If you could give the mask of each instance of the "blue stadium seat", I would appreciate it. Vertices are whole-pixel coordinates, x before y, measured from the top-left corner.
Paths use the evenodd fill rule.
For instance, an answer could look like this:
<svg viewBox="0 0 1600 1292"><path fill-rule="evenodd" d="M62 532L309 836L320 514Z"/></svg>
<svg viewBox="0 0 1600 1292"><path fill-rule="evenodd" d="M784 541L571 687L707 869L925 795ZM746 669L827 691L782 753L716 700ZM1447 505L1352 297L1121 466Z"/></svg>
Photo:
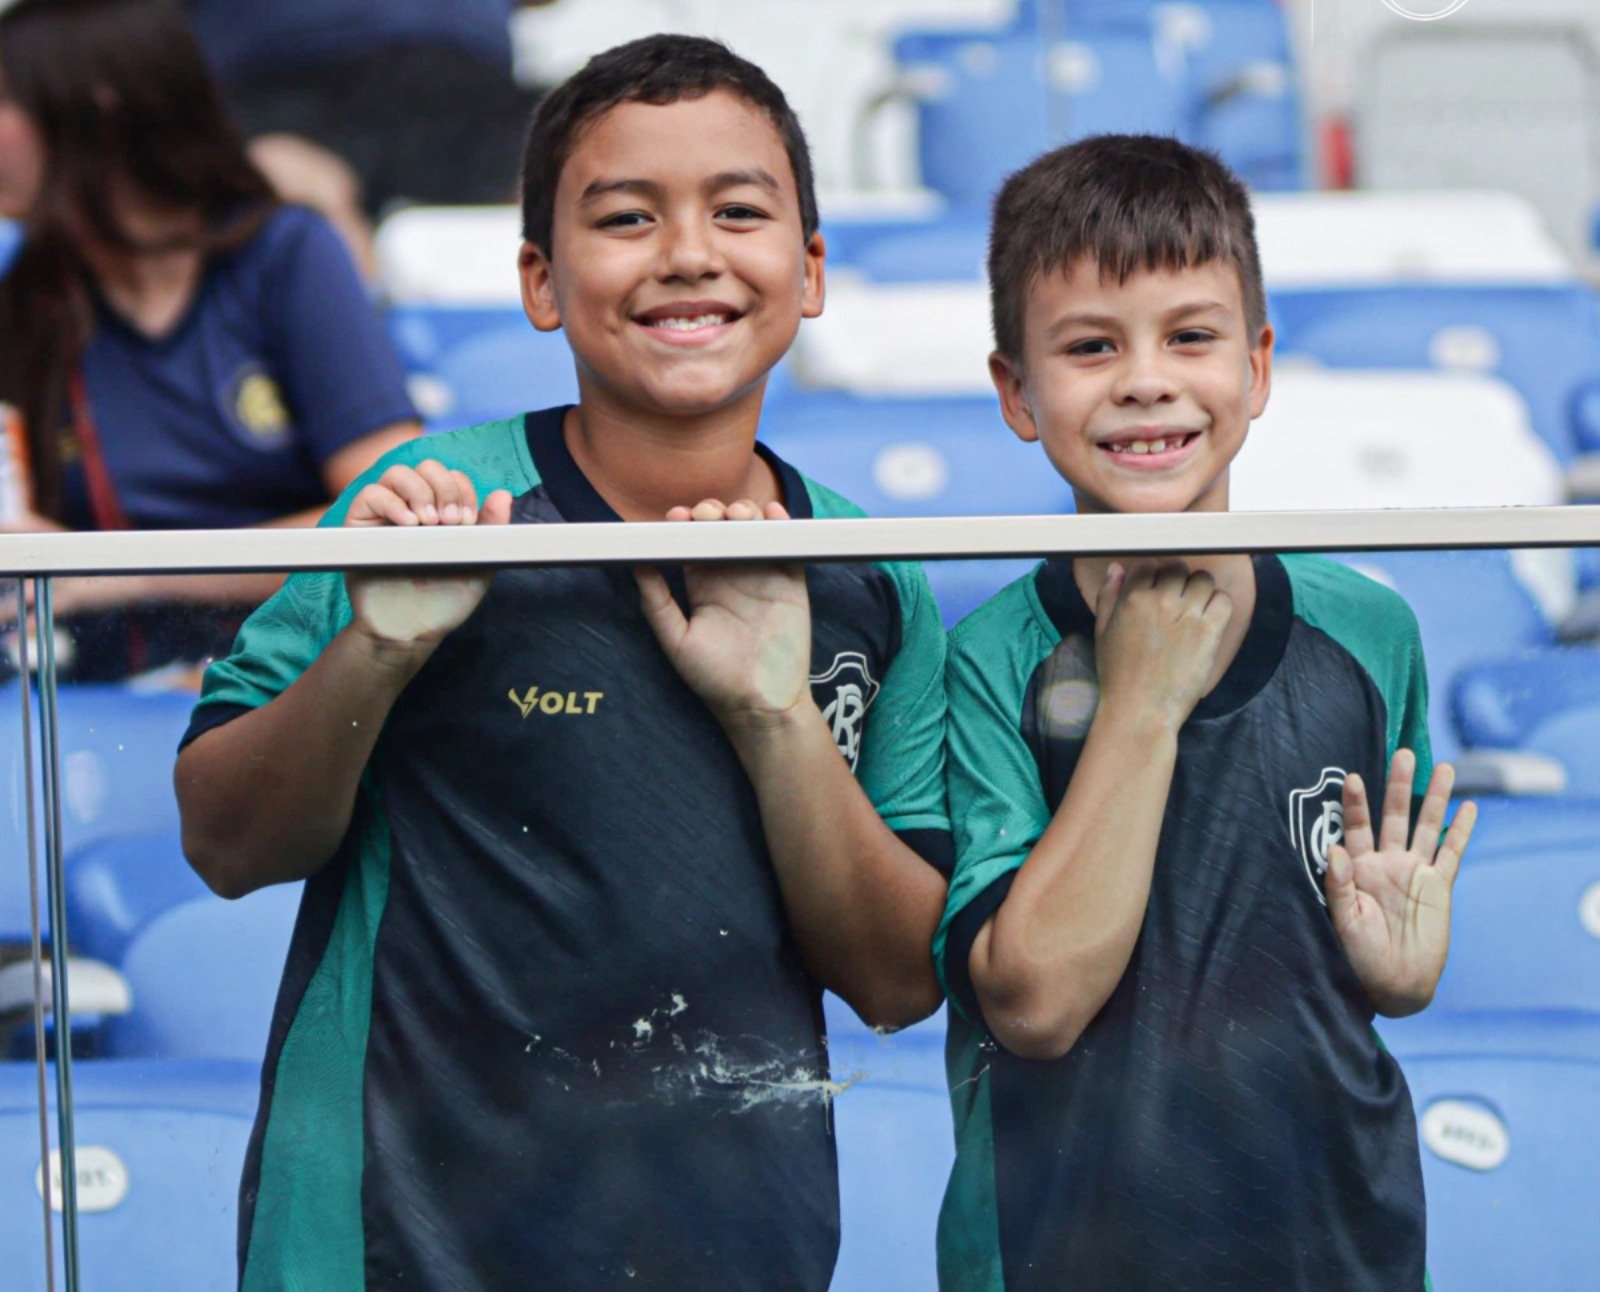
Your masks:
<svg viewBox="0 0 1600 1292"><path fill-rule="evenodd" d="M1452 699L1455 722L1464 742L1477 747L1527 750L1556 759L1567 771L1567 792L1576 797L1600 797L1600 646L1576 646L1530 651L1470 667L1456 679Z"/></svg>
<svg viewBox="0 0 1600 1292"><path fill-rule="evenodd" d="M915 1056L903 1076L887 1070L872 1052L876 1038L867 1035L858 1046L833 1051L832 1068L836 1082L854 1081L832 1103L838 1148L842 1226L840 1254L831 1286L832 1292L925 1292L935 1286L935 1242L938 1211L954 1156L951 1110L944 1077L942 1037L923 1035L915 1046L902 1046L904 1057Z"/></svg>
<svg viewBox="0 0 1600 1292"><path fill-rule="evenodd" d="M131 939L119 966L132 991L133 1010L107 1024L103 1050L109 1058L153 1057L195 1059L231 1059L260 1063L265 1050L271 1016L299 904L301 885L274 885L231 903L209 895L176 905L147 922Z"/></svg>
<svg viewBox="0 0 1600 1292"><path fill-rule="evenodd" d="M1513 385L1527 402L1534 428L1565 465L1582 448L1600 444L1600 402L1585 396L1600 377L1600 297L1585 284L1508 285L1416 285L1338 289L1281 290L1273 293L1268 308L1277 331L1279 355L1303 354L1331 367L1423 369L1460 366L1497 375Z"/></svg>
<svg viewBox="0 0 1600 1292"><path fill-rule="evenodd" d="M1600 835L1580 841L1530 843L1519 848L1502 847L1464 864L1455 887L1449 962L1435 998L1435 1008L1454 1010L1588 1010L1600 1018Z"/></svg>
<svg viewBox="0 0 1600 1292"><path fill-rule="evenodd" d="M82 1285L91 1289L144 1288L173 1292L213 1292L236 1284L236 1221L238 1185L259 1091L259 1068L254 1064L118 1062L103 1060L74 1064L73 1087L79 1190L79 1254ZM40 1165L35 1068L27 1063L0 1063L0 1251L5 1254L4 1285L19 1290L45 1288L41 1202L37 1182ZM64 1286L59 1226L55 1243L56 1287ZM54 1073L48 1074L53 1106Z"/></svg>
<svg viewBox="0 0 1600 1292"><path fill-rule="evenodd" d="M1526 1013L1516 1017L1441 1014L1415 1027L1384 1027L1385 1038L1403 1066L1418 1117L1428 1214L1428 1263L1435 1286L1455 1292L1498 1292L1513 1288L1578 1288L1591 1286L1600 1263L1600 1225L1594 1224L1594 1199L1600 1196L1600 1156L1593 1148L1600 1136L1600 1020L1590 1017Z"/></svg>
<svg viewBox="0 0 1600 1292"><path fill-rule="evenodd" d="M441 406L425 410L431 427L465 425L577 400L577 386L572 356L563 332L542 333L534 329L518 307L399 306L389 312L389 330L408 370L431 377Z"/></svg>
<svg viewBox="0 0 1600 1292"><path fill-rule="evenodd" d="M1479 815L1464 863L1467 867L1506 854L1535 849L1561 850L1600 839L1600 798L1546 797L1516 798L1489 797L1478 800Z"/></svg>
<svg viewBox="0 0 1600 1292"><path fill-rule="evenodd" d="M1519 581L1506 551L1487 550L1451 552L1377 552L1353 554L1339 558L1402 594L1418 618L1430 685L1430 731L1435 757L1440 761L1454 757L1459 747L1452 718L1450 702L1452 680L1468 665L1521 648L1549 644L1555 635L1530 592Z"/></svg>
<svg viewBox="0 0 1600 1292"><path fill-rule="evenodd" d="M1060 513L1073 510L1071 490L1050 467L1038 446L1021 442L1005 426L992 399L900 399L813 395L796 399L770 420L763 439L777 452L812 477L835 489L873 516L915 516ZM946 624L952 624L1032 566L1032 560L930 562L926 568Z"/></svg>
<svg viewBox="0 0 1600 1292"><path fill-rule="evenodd" d="M67 857L95 842L122 834L158 831L177 833L178 813L172 778L179 741L187 727L195 696L184 691L137 692L118 685L81 684L58 687L58 732L60 749L63 853ZM0 867L0 942L26 940L28 933L26 869L20 864ZM20 754L14 742L0 753L5 769L0 780L21 787ZM19 701L14 681L0 688L0 716L16 713ZM19 828L16 840L19 855L26 844ZM11 717L0 717L11 731Z"/></svg>
<svg viewBox="0 0 1600 1292"><path fill-rule="evenodd" d="M960 206L986 203L1006 175L1055 144L1107 131L1169 134L1218 151L1255 189L1304 188L1306 168L1300 101L1284 15L1274 0L1213 0L1182 6L1143 0L1054 0L1021 8L1009 26L992 32L930 31L905 33L894 52L918 105L922 181Z"/></svg>
<svg viewBox="0 0 1600 1292"><path fill-rule="evenodd" d="M69 860L67 870L68 929L74 952L110 963L119 963L136 934L155 917L184 902L207 899L210 891L185 860L177 831L164 831L103 839L81 850Z"/></svg>

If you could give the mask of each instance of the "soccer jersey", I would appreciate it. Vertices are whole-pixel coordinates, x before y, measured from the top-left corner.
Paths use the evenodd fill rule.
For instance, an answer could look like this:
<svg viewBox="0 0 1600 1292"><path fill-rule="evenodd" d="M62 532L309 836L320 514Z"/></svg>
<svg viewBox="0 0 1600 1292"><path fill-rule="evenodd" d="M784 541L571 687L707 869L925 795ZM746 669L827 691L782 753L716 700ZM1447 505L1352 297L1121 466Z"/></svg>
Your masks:
<svg viewBox="0 0 1600 1292"><path fill-rule="evenodd" d="M752 788L720 726L674 672L643 618L630 571L594 566L501 570L474 615L446 639L394 706L363 778L360 807L337 858L308 881L269 1040L261 1108L242 1187L241 1255L244 1289L760 1289L826 1289L838 1245L837 1193L820 994L792 942ZM813 624L812 692L868 796L891 828L942 870L950 857L943 779L943 633L923 575L914 565L833 564L807 572ZM380 465L437 458L468 473L478 490L511 489L515 524L616 520L567 452L559 408L408 444ZM246 625L234 655L210 670L191 734L269 700L297 677L350 617L340 575L298 575ZM770 456L794 516L857 515L845 502Z"/></svg>
<svg viewBox="0 0 1600 1292"><path fill-rule="evenodd" d="M948 1060L958 1156L940 1217L939 1265L944 1292L1134 1292L1287 1292L1421 1289L1425 1282L1423 1193L1413 1111L1402 1073L1372 1032L1373 1009L1336 937L1323 896L1327 847L1341 837L1341 785L1351 772L1378 788L1397 747L1417 751L1419 785L1430 775L1425 680L1415 620L1399 596L1323 558L1256 559L1257 606L1237 658L1181 730L1144 919L1126 974L1070 1051L1057 1061L1026 1061L1004 1050L984 1028L968 970L971 947L1064 797L1097 704L1093 614L1076 588L1069 560L1051 560L998 595L954 630L949 661L950 807L959 860L934 950L953 1008Z"/></svg>

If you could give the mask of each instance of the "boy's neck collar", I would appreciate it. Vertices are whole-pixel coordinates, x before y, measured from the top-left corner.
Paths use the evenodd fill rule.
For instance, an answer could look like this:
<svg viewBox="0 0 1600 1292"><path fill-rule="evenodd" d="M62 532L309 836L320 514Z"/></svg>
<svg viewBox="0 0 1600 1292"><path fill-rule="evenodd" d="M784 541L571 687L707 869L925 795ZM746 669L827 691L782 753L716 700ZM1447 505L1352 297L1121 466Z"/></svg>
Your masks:
<svg viewBox="0 0 1600 1292"><path fill-rule="evenodd" d="M1216 686L1197 705L1192 716L1200 719L1218 717L1237 710L1255 696L1275 672L1287 645L1293 618L1293 594L1288 575L1277 555L1254 556L1251 567L1255 582L1254 608L1246 634L1233 660ZM1078 587L1071 557L1052 557L1039 570L1035 585L1041 606L1062 639L1078 635L1093 641L1096 617Z"/></svg>
<svg viewBox="0 0 1600 1292"><path fill-rule="evenodd" d="M529 449L546 491L559 512L568 522L589 523L615 522L624 519L595 486L572 455L565 431L568 416L576 406L569 405L527 413L523 422ZM753 449L777 478L781 501L794 519L810 519L813 514L809 493L798 471L762 444L756 443ZM702 499L698 497L679 500L690 506Z"/></svg>

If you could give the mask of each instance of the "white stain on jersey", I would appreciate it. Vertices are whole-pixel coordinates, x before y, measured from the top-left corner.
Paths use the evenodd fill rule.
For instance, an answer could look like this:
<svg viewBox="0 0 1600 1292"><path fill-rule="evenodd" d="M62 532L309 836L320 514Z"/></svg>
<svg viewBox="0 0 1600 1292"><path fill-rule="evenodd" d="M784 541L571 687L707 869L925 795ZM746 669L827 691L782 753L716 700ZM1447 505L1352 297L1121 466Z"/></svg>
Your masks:
<svg viewBox="0 0 1600 1292"><path fill-rule="evenodd" d="M1328 854L1332 846L1343 842L1343 823L1342 794L1346 773L1342 768L1328 767L1323 769L1317 782L1312 786L1291 791L1288 810L1290 834L1301 859L1308 879L1320 902L1326 905L1325 880Z"/></svg>
<svg viewBox="0 0 1600 1292"><path fill-rule="evenodd" d="M853 772L857 767L866 714L880 690L880 684L872 677L867 658L860 652L848 651L837 654L827 670L809 679L818 703L840 751Z"/></svg>

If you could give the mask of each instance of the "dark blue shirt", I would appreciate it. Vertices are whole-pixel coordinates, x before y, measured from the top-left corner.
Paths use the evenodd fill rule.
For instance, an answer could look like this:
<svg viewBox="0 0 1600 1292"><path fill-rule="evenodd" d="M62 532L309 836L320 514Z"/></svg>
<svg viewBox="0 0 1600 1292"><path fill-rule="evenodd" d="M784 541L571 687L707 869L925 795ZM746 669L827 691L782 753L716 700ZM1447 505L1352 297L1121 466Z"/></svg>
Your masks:
<svg viewBox="0 0 1600 1292"><path fill-rule="evenodd" d="M402 370L341 240L319 215L288 206L273 214L249 244L209 265L194 301L175 327L161 339L147 338L100 301L94 333L83 360L87 396L107 468L126 520L133 528L236 527L259 523L329 501L320 468L334 453L366 434L417 416L405 390ZM74 528L96 528L81 461L74 453L63 474L64 522Z"/></svg>

